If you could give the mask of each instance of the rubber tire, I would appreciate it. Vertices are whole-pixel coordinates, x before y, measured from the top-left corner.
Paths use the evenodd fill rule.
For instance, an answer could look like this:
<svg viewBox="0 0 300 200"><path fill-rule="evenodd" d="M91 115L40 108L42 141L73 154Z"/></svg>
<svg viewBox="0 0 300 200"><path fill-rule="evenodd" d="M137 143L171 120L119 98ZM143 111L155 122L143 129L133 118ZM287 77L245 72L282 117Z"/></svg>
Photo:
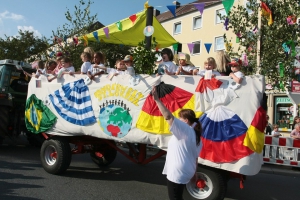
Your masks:
<svg viewBox="0 0 300 200"><path fill-rule="evenodd" d="M0 136L4 137L3 138L8 135L9 118L9 107L7 106L0 105L0 123L1 121L0 126Z"/></svg>
<svg viewBox="0 0 300 200"><path fill-rule="evenodd" d="M188 190L188 188L190 188L189 184L187 184L184 191L183 198L186 200L200 200L198 199L205 200L223 200L225 197L227 189L227 182L228 180L225 174L227 173L222 173L222 170L220 170L210 167L202 165L199 165L197 170L198 176L201 174L207 177L211 180L212 187L211 188L207 187L208 191L212 191L211 192L207 197L207 192L201 193L196 196L198 197L193 197ZM193 190L199 192L201 191L199 190Z"/></svg>
<svg viewBox="0 0 300 200"><path fill-rule="evenodd" d="M71 162L72 155L71 150L69 143L65 138L59 137L53 137L49 139L44 141L41 148L40 153L40 159L42 163L44 170L51 174L61 174L67 170ZM57 154L57 158L51 158L50 153L54 152L58 153Z"/></svg>
<svg viewBox="0 0 300 200"><path fill-rule="evenodd" d="M100 167L105 167L111 164L115 159L117 155L117 150L112 147L109 145L105 143L103 144L98 146L94 146L94 149L90 154L92 161L98 165ZM103 157L99 157L95 154L98 152L100 153L104 156Z"/></svg>

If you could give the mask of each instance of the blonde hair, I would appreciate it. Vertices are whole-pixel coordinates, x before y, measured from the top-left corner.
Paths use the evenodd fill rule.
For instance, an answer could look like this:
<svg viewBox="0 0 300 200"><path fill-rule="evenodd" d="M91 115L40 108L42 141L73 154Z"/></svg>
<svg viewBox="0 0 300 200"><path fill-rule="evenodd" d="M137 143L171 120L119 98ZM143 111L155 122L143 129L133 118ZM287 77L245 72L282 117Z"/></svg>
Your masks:
<svg viewBox="0 0 300 200"><path fill-rule="evenodd" d="M208 56L207 61L204 62L204 65L209 64L210 64L214 67L212 68L215 69L217 67L215 59L213 57L209 57Z"/></svg>
<svg viewBox="0 0 300 200"><path fill-rule="evenodd" d="M275 124L273 124L273 129L278 128L279 128L279 125Z"/></svg>
<svg viewBox="0 0 300 200"><path fill-rule="evenodd" d="M85 58L85 57L89 60L87 61L91 61L91 54L87 52L83 52L81 55L81 58Z"/></svg>
<svg viewBox="0 0 300 200"><path fill-rule="evenodd" d="M217 71L223 73L221 72L226 72L226 67L230 62L230 58L227 53L223 50L219 50L217 51L216 60L216 67Z"/></svg>
<svg viewBox="0 0 300 200"><path fill-rule="evenodd" d="M94 51L91 47L86 47L83 51L83 52L87 52L88 53L92 56L93 56L95 52Z"/></svg>

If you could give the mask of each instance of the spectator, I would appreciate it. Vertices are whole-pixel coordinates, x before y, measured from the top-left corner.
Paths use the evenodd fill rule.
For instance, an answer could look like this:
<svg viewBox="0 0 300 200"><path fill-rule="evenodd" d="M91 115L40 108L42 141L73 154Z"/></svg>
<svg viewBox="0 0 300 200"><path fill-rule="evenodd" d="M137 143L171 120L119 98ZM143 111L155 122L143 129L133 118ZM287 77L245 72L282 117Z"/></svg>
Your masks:
<svg viewBox="0 0 300 200"><path fill-rule="evenodd" d="M271 135L272 131L272 125L269 121L269 115L266 115L266 123L265 134L267 135Z"/></svg>
<svg viewBox="0 0 300 200"><path fill-rule="evenodd" d="M177 75L193 75L193 70L196 69L193 64L190 60L190 55L185 53L179 53L178 57L179 61L179 66L176 73L174 74Z"/></svg>
<svg viewBox="0 0 300 200"><path fill-rule="evenodd" d="M295 116L293 122L292 129L296 128L295 127L294 128L295 124L300 123L300 117L299 116Z"/></svg>
<svg viewBox="0 0 300 200"><path fill-rule="evenodd" d="M295 129L293 130L292 131L290 135L293 139L300 139L300 123L296 123L295 125Z"/></svg>
<svg viewBox="0 0 300 200"><path fill-rule="evenodd" d="M278 132L279 126L276 124L273 125L273 130L271 134L273 137L277 137L282 136L279 132L279 130Z"/></svg>

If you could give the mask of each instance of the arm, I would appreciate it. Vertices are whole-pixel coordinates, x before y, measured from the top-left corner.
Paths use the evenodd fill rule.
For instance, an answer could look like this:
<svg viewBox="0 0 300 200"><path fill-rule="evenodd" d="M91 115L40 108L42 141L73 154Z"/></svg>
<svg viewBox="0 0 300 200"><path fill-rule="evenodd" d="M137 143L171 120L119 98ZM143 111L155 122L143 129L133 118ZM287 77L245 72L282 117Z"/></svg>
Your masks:
<svg viewBox="0 0 300 200"><path fill-rule="evenodd" d="M172 114L165 106L161 101L158 96L156 89L156 86L154 86L152 90L152 92L153 98L157 105L160 111L170 126L173 124L174 116Z"/></svg>
<svg viewBox="0 0 300 200"><path fill-rule="evenodd" d="M242 82L243 78L241 78L237 77L234 73L230 73L229 75L236 83L240 84Z"/></svg>

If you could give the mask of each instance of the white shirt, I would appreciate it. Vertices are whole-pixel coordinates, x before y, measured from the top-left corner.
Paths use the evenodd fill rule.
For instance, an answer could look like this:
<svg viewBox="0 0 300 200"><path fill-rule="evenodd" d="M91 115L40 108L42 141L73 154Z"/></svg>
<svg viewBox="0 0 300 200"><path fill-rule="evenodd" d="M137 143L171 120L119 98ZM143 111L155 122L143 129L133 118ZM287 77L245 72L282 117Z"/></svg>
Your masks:
<svg viewBox="0 0 300 200"><path fill-rule="evenodd" d="M38 69L36 72L36 76L38 76L42 74L46 74L46 69L45 68L43 69ZM40 72L41 72L41 73L40 74Z"/></svg>
<svg viewBox="0 0 300 200"><path fill-rule="evenodd" d="M101 62L100 64L96 64L90 65L92 66L88 69L88 73L89 72L93 75L99 72L104 71L106 71L104 69L100 69L94 66L98 66L105 67Z"/></svg>
<svg viewBox="0 0 300 200"><path fill-rule="evenodd" d="M111 73L115 74L113 73L118 73L118 75L123 75L127 72L120 70L120 71L114 68L106 68L106 72L109 74L113 74Z"/></svg>
<svg viewBox="0 0 300 200"><path fill-rule="evenodd" d="M89 62L84 62L81 67L81 72L86 74L89 68L91 68L91 63Z"/></svg>
<svg viewBox="0 0 300 200"><path fill-rule="evenodd" d="M183 71L188 72L190 72L194 70L195 68L196 70L196 67L188 65L186 66L182 66ZM180 72L181 75L186 75L184 73Z"/></svg>
<svg viewBox="0 0 300 200"><path fill-rule="evenodd" d="M72 66L66 68L62 68L58 71L71 72L75 72L75 68Z"/></svg>
<svg viewBox="0 0 300 200"><path fill-rule="evenodd" d="M165 165L163 170L163 174L166 174L169 181L180 184L184 184L188 183L196 172L196 159L198 158L200 151L200 144L198 147L196 144L196 135L194 129L184 122L183 122L176 118L175 117L170 130L173 134L170 139L168 143L168 147Z"/></svg>
<svg viewBox="0 0 300 200"><path fill-rule="evenodd" d="M239 78L244 78L244 74L240 71L236 71L238 72L234 72L234 75Z"/></svg>
<svg viewBox="0 0 300 200"><path fill-rule="evenodd" d="M202 71L198 71L197 75L204 76L205 76L205 72L208 70L200 70ZM221 76L221 75L218 71L212 70L212 74L216 76Z"/></svg>
<svg viewBox="0 0 300 200"><path fill-rule="evenodd" d="M133 67L131 66L127 67L127 70L125 72L125 74L128 74L134 76L135 75L135 71Z"/></svg>
<svg viewBox="0 0 300 200"><path fill-rule="evenodd" d="M165 74L165 71L163 70L167 69L170 73L174 73L175 74L177 70L177 66L171 61L166 61L168 62L163 62L159 64L158 69L158 73L161 74ZM160 71L163 71L163 73L160 73Z"/></svg>

